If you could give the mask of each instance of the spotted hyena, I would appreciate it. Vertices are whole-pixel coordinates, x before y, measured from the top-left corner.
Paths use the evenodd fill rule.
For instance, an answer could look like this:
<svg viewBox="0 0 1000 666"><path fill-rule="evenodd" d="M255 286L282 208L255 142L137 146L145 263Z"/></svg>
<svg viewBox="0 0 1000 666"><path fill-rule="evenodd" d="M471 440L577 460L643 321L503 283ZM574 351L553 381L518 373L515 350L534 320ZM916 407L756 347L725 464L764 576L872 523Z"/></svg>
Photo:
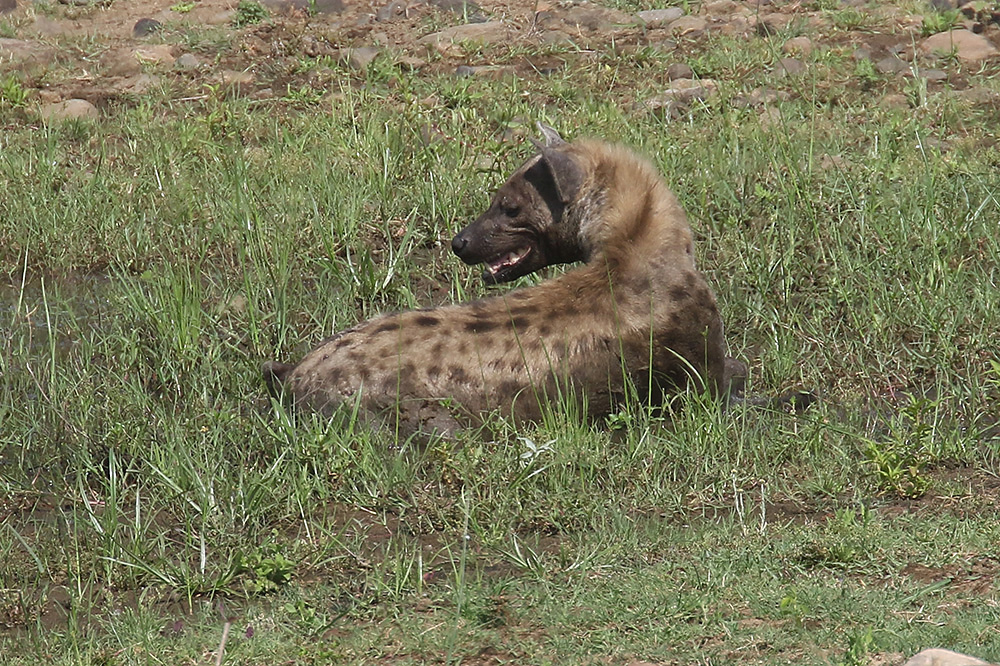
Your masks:
<svg viewBox="0 0 1000 666"><path fill-rule="evenodd" d="M568 398L586 406L587 414L598 417L616 410L629 392L659 404L665 395L690 386L727 395L730 373L739 366L726 359L723 326L714 294L695 264L692 235L685 213L653 165L627 148L593 140L565 142L550 128L541 126L545 141L535 143L538 150L496 193L488 210L453 239L452 249L466 264L485 264L484 280L504 283L552 264L585 262L580 266L539 284L470 303L379 316L328 338L294 366L268 361L262 371L273 391L292 395L296 404L328 412L345 403L359 408L364 415L393 423L402 430L449 433L496 410L519 421L537 420L546 408Z"/></svg>

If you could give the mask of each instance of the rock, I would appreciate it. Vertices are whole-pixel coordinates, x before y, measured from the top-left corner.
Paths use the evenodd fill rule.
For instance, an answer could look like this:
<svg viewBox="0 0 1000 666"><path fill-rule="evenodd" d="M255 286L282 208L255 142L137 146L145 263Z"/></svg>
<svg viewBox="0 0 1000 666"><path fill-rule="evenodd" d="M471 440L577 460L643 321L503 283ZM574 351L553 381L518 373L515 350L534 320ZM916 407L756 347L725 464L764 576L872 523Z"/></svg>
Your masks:
<svg viewBox="0 0 1000 666"><path fill-rule="evenodd" d="M671 22L680 18L684 15L684 10L679 7L671 7L671 8L641 11L636 16L645 24L647 28L653 29L662 27Z"/></svg>
<svg viewBox="0 0 1000 666"><path fill-rule="evenodd" d="M792 77L801 75L807 70L806 65L799 60L792 58L781 58L778 62L778 66L775 70L775 74L779 77L784 77L788 76Z"/></svg>
<svg viewBox="0 0 1000 666"><path fill-rule="evenodd" d="M670 23L668 29L672 35L687 35L696 34L704 31L707 26L707 21L700 17L688 16L684 16Z"/></svg>
<svg viewBox="0 0 1000 666"><path fill-rule="evenodd" d="M752 107L757 108L780 101L786 101L790 98L790 94L785 91L778 91L773 88L758 88L751 92L749 96L741 94L736 96L732 102L733 106L740 108Z"/></svg>
<svg viewBox="0 0 1000 666"><path fill-rule="evenodd" d="M374 61L381 51L375 47L365 46L363 47L345 49L341 49L339 53L339 60L352 69L359 70L363 70L367 68L370 63Z"/></svg>
<svg viewBox="0 0 1000 666"><path fill-rule="evenodd" d="M672 81L680 79L691 79L694 77L694 73L691 67L685 64L679 63L674 63L667 68L666 75L668 80Z"/></svg>
<svg viewBox="0 0 1000 666"><path fill-rule="evenodd" d="M123 80L117 87L117 92L139 95L145 94L150 90L160 85L160 80L158 76L143 73Z"/></svg>
<svg viewBox="0 0 1000 666"><path fill-rule="evenodd" d="M111 50L102 55L99 62L104 69L107 76L130 76L138 74L141 70L143 63L172 65L175 60L172 46L164 44L157 45L144 45L130 49L126 48Z"/></svg>
<svg viewBox="0 0 1000 666"><path fill-rule="evenodd" d="M445 44L466 41L480 42L489 44L509 41L512 32L511 28L499 21L489 21L489 22L459 25L426 35L417 40L417 44L432 45Z"/></svg>
<svg viewBox="0 0 1000 666"><path fill-rule="evenodd" d="M511 75L515 73L514 67L510 66L495 65L489 66L474 66L462 65L456 68L455 76L497 79L507 75Z"/></svg>
<svg viewBox="0 0 1000 666"><path fill-rule="evenodd" d="M731 15L739 11L741 7L738 3L731 0L714 0L716 1L704 3L703 8L703 13L712 16L720 16Z"/></svg>
<svg viewBox="0 0 1000 666"><path fill-rule="evenodd" d="M885 95L881 100L879 104L882 108L891 109L909 109L909 102L905 95L893 93Z"/></svg>
<svg viewBox="0 0 1000 666"><path fill-rule="evenodd" d="M541 19L542 26L561 27L568 27L575 31L583 28L604 33L613 31L618 27L634 24L634 17L616 10L587 3L577 4L559 12L545 12Z"/></svg>
<svg viewBox="0 0 1000 666"><path fill-rule="evenodd" d="M1000 53L987 38L967 30L963 29L939 33L929 37L921 43L920 48L926 54L940 53L949 54L953 52L962 61L968 63L975 63Z"/></svg>
<svg viewBox="0 0 1000 666"><path fill-rule="evenodd" d="M944 649L925 649L905 662L904 666L990 666L989 663L980 659Z"/></svg>
<svg viewBox="0 0 1000 666"><path fill-rule="evenodd" d="M17 9L17 4L16 0L0 0L0 14L12 12Z"/></svg>
<svg viewBox="0 0 1000 666"><path fill-rule="evenodd" d="M198 69L202 64L199 58L195 54L187 53L180 56L175 62L175 68L189 71Z"/></svg>
<svg viewBox="0 0 1000 666"><path fill-rule="evenodd" d="M677 104L687 104L696 100L704 100L718 93L718 84L712 79L695 80L691 79L678 79L671 82L671 87L658 95L646 101L646 108L656 109L668 106L672 103Z"/></svg>
<svg viewBox="0 0 1000 666"><path fill-rule="evenodd" d="M756 25L756 30L757 34L763 37L769 37L786 28L792 19L791 16L780 13L768 13L759 16Z"/></svg>
<svg viewBox="0 0 1000 666"><path fill-rule="evenodd" d="M3 64L3 69L26 70L32 70L43 69L54 61L57 53L55 49L39 42L26 40L0 38L0 60Z"/></svg>
<svg viewBox="0 0 1000 666"><path fill-rule="evenodd" d="M242 92L248 89L255 81L255 77L252 72L244 71L223 70L212 77L213 82L238 91Z"/></svg>
<svg viewBox="0 0 1000 666"><path fill-rule="evenodd" d="M42 119L48 122L89 119L95 119L99 117L99 111L94 105L87 101L82 99L70 99L68 100L44 105L40 108L39 113Z"/></svg>
<svg viewBox="0 0 1000 666"><path fill-rule="evenodd" d="M157 20L150 18L142 18L137 21L133 27L132 32L132 36L135 38L140 38L148 36L158 31L162 28L162 24Z"/></svg>
<svg viewBox="0 0 1000 666"><path fill-rule="evenodd" d="M929 81L936 82L947 80L948 75L945 71L938 69L920 69L917 75Z"/></svg>
<svg viewBox="0 0 1000 666"><path fill-rule="evenodd" d="M902 72L909 69L909 64L895 56L888 56L881 59L875 63L875 67L880 73L887 74L892 74Z"/></svg>
<svg viewBox="0 0 1000 666"><path fill-rule="evenodd" d="M375 20L379 22L389 21L405 15L408 4L406 0L392 0L381 7L376 11Z"/></svg>
<svg viewBox="0 0 1000 666"><path fill-rule="evenodd" d="M782 52L791 55L799 55L807 58L813 52L813 41L807 37L801 36L787 40L782 47Z"/></svg>

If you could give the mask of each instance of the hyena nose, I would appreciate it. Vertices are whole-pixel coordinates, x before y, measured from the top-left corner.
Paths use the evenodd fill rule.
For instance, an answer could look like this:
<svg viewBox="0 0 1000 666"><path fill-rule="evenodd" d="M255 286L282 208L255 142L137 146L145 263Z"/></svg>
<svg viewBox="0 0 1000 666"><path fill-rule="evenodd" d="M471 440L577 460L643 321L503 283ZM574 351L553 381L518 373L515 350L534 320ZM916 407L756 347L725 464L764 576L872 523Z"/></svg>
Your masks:
<svg viewBox="0 0 1000 666"><path fill-rule="evenodd" d="M453 239L451 245L452 245L452 249L455 254L460 256L463 250L467 247L469 240L461 234L457 234Z"/></svg>

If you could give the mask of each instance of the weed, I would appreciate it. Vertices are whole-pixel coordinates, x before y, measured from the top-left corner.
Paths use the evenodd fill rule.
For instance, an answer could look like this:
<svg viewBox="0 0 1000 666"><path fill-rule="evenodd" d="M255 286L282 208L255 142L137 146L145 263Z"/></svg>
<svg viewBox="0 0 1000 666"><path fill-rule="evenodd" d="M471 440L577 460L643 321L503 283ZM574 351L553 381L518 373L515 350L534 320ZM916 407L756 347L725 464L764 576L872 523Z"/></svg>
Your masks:
<svg viewBox="0 0 1000 666"><path fill-rule="evenodd" d="M921 35L925 37L942 32L948 31L960 23L962 19L962 13L956 9L949 9L944 11L933 11L928 13L923 16L921 26Z"/></svg>
<svg viewBox="0 0 1000 666"><path fill-rule="evenodd" d="M236 12L232 22L234 27L240 28L260 23L268 18L269 14L267 8L255 0L240 0L236 8Z"/></svg>
<svg viewBox="0 0 1000 666"><path fill-rule="evenodd" d="M182 1L170 6L170 10L177 13L181 14L185 14L191 11L196 5L196 3L192 1Z"/></svg>
<svg viewBox="0 0 1000 666"><path fill-rule="evenodd" d="M865 452L867 462L872 468L880 491L893 493L901 497L912 498L923 496L931 483L925 472L926 467L933 459L931 455L936 431L936 415L941 403L923 398L912 398L902 412L894 421L889 438L878 442L869 441Z"/></svg>
<svg viewBox="0 0 1000 666"><path fill-rule="evenodd" d="M7 75L0 77L0 108L14 109L23 107L30 96L30 92L24 86L16 74L11 73Z"/></svg>

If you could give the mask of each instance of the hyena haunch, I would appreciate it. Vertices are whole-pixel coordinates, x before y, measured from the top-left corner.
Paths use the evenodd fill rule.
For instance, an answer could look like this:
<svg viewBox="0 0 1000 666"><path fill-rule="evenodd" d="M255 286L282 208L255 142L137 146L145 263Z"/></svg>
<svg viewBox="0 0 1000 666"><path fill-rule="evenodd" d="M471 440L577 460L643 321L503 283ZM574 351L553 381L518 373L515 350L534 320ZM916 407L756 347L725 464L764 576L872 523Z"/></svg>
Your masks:
<svg viewBox="0 0 1000 666"><path fill-rule="evenodd" d="M328 412L345 403L359 406L365 416L396 423L400 430L449 433L465 425L479 423L481 413L497 410L519 421L538 420L546 406L563 397L584 401L591 417L612 413L631 389L654 403L690 384L726 398L730 374L739 373L739 363L726 360L723 327L713 292L695 265L692 234L684 212L653 166L624 147L596 141L565 142L550 128L541 126L546 142L497 192L488 210L453 239L453 250L467 264L485 263L484 280L503 283L552 264L582 261L586 264L532 287L465 304L384 315L362 323L323 342L296 365L266 362L262 371L272 391L289 393L297 404Z"/></svg>

